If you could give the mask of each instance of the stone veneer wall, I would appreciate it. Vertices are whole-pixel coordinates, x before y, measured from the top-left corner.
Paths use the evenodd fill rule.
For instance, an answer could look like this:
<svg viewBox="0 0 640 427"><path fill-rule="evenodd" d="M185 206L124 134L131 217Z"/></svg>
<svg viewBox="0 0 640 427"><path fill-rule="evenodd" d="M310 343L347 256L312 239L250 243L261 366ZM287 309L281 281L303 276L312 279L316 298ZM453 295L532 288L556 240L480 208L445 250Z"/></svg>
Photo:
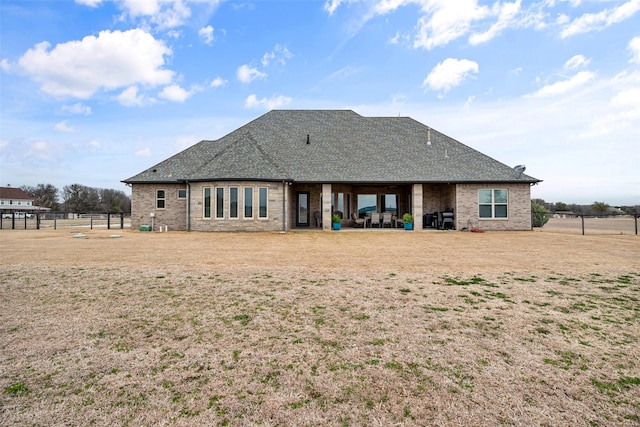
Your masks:
<svg viewBox="0 0 640 427"><path fill-rule="evenodd" d="M283 183L242 181L228 182L199 182L191 183L191 231L282 231L283 223ZM237 187L239 192L239 218L229 218L229 187ZM244 187L253 187L253 218L243 218L244 204ZM215 218L215 190L218 186L224 188L224 218ZM267 201L267 218L258 218L259 198L259 187L268 187ZM210 219L203 218L204 188L211 187L212 202ZM287 224L288 229L292 224Z"/></svg>
<svg viewBox="0 0 640 427"><path fill-rule="evenodd" d="M132 187L132 207L131 226L133 230L138 230L141 225L151 225L151 213L155 213L154 225L156 230L160 227L167 226L169 230L186 230L186 213L187 199L178 199L178 189L186 189L185 184L134 184ZM165 190L165 209L156 209L156 190Z"/></svg>
<svg viewBox="0 0 640 427"><path fill-rule="evenodd" d="M528 183L518 184L506 184L497 183L493 184L457 184L457 204L455 210L455 215L456 229L461 229L468 226L470 221L471 227L479 228L487 231L510 230L531 230L531 211L530 186ZM504 219L480 219L478 215L478 189L508 189L508 218Z"/></svg>

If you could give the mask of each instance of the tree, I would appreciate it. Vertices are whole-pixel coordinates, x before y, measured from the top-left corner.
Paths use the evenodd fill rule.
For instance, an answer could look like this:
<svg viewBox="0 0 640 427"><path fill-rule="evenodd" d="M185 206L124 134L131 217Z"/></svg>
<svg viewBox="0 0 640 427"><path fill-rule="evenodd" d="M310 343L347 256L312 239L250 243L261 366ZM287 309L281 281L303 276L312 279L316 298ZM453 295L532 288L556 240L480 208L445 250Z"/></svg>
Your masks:
<svg viewBox="0 0 640 427"><path fill-rule="evenodd" d="M130 199L123 191L111 189L99 189L100 203L100 208L102 212L109 213L130 212Z"/></svg>
<svg viewBox="0 0 640 427"><path fill-rule="evenodd" d="M27 193L33 200L34 205L36 206L49 208L54 211L58 210L59 204L58 198L59 190L54 186L50 184L37 184L37 187L24 186L20 188Z"/></svg>
<svg viewBox="0 0 640 427"><path fill-rule="evenodd" d="M545 206L541 204L534 200L533 199L531 203L532 217L532 223L533 227L541 227L545 225L549 220L548 216L548 212Z"/></svg>
<svg viewBox="0 0 640 427"><path fill-rule="evenodd" d="M560 202L556 202L555 207L556 207L556 211L568 211L569 209L568 205L566 203Z"/></svg>
<svg viewBox="0 0 640 427"><path fill-rule="evenodd" d="M64 207L66 211L78 213L92 213L100 211L100 198L97 190L96 189L79 184L72 184L63 188Z"/></svg>
<svg viewBox="0 0 640 427"><path fill-rule="evenodd" d="M591 206L592 211L596 213L597 214L605 214L609 211L610 207L611 206L603 202L599 202L595 201Z"/></svg>

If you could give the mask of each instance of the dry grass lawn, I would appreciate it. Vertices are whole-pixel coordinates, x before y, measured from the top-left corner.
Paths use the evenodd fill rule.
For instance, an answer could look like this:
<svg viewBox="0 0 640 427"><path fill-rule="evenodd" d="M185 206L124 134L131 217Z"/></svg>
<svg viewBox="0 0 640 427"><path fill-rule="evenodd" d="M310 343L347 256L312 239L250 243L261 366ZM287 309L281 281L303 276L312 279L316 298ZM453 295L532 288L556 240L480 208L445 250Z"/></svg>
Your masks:
<svg viewBox="0 0 640 427"><path fill-rule="evenodd" d="M86 238L73 237L79 230L0 231L0 425L69 426L109 425L234 426L378 426L401 425L636 426L640 424L640 237L633 235L578 235L548 231L496 233L373 231L208 234L204 233L145 233L127 230L82 230Z"/></svg>

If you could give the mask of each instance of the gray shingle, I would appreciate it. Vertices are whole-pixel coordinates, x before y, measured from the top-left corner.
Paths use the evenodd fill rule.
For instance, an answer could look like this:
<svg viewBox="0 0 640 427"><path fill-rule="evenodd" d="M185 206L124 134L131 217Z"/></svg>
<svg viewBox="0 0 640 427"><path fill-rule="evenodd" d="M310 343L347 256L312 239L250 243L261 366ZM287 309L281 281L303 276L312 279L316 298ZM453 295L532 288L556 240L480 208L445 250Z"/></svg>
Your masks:
<svg viewBox="0 0 640 427"><path fill-rule="evenodd" d="M256 179L270 181L291 180L301 182L397 183L428 182L540 182L527 175L520 176L513 169L459 142L408 117L363 117L352 111L336 110L274 110L256 119L216 141L203 141L125 181L130 183ZM429 131L431 144L427 143Z"/></svg>

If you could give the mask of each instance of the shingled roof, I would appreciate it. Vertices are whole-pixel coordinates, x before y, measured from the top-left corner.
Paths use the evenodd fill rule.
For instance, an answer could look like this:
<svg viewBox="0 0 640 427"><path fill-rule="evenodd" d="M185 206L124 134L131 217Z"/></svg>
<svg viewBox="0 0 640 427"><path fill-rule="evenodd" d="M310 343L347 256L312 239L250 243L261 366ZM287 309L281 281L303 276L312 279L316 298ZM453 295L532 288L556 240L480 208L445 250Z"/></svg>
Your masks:
<svg viewBox="0 0 640 427"><path fill-rule="evenodd" d="M517 172L510 167L408 117L364 117L349 110L273 110L217 140L205 140L124 181L131 184L146 183L167 183L189 181L247 180L323 183L347 182L354 184L511 182L534 183L540 180Z"/></svg>

